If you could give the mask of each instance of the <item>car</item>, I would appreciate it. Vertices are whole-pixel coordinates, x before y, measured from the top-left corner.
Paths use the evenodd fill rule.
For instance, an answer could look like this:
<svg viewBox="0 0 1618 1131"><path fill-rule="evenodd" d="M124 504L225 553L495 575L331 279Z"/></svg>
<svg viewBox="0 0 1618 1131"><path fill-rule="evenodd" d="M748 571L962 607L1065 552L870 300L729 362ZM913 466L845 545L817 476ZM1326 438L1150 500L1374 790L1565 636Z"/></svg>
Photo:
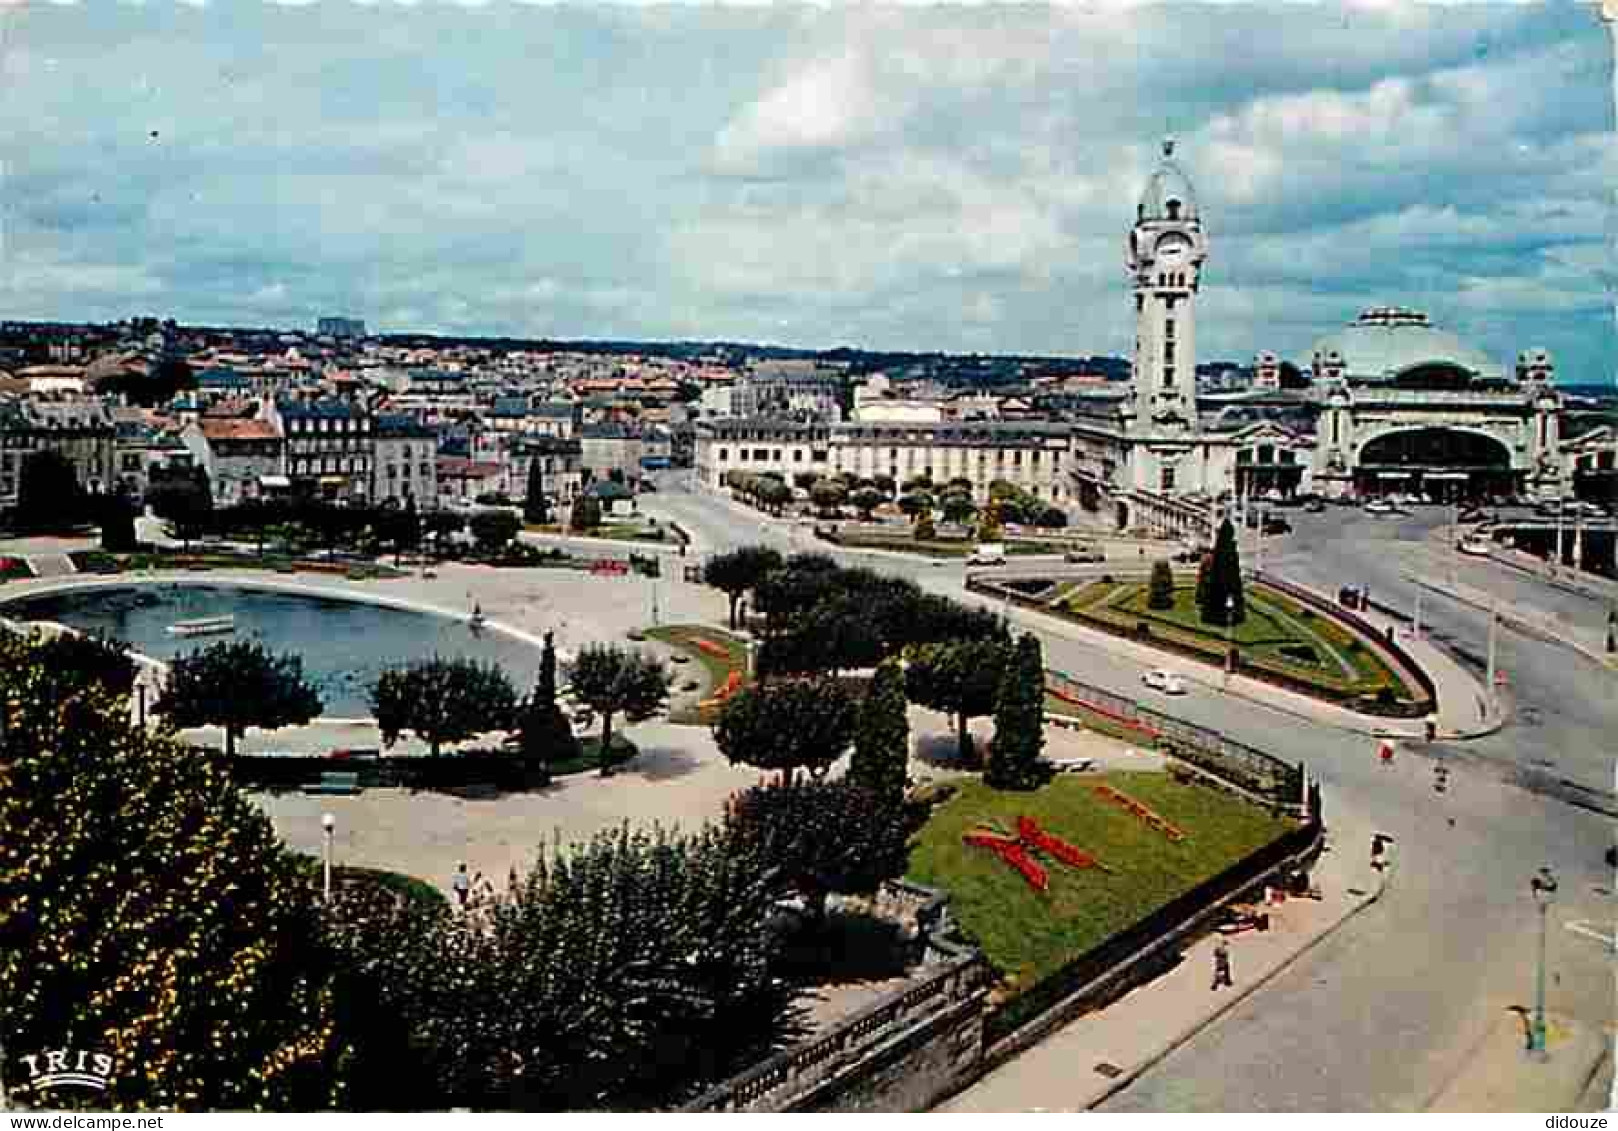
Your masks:
<svg viewBox="0 0 1618 1131"><path fill-rule="evenodd" d="M1489 556L1492 552L1494 547L1492 542L1485 538L1469 537L1461 540L1458 544L1460 552L1474 556Z"/></svg>
<svg viewBox="0 0 1618 1131"><path fill-rule="evenodd" d="M1264 519L1262 528L1264 535L1280 535L1290 533L1292 529L1291 523L1287 519L1271 515Z"/></svg>
<svg viewBox="0 0 1618 1131"><path fill-rule="evenodd" d="M1304 510L1308 513L1316 514L1324 512L1326 508L1324 502L1317 498L1308 500L1304 505Z"/></svg>
<svg viewBox="0 0 1618 1131"><path fill-rule="evenodd" d="M1472 524L1484 522L1489 514L1480 507L1467 507L1461 509L1457 516L1460 522Z"/></svg>
<svg viewBox="0 0 1618 1131"><path fill-rule="evenodd" d="M1396 508L1392 502L1382 499L1371 499L1365 503L1363 508L1366 513L1379 515L1396 513Z"/></svg>
<svg viewBox="0 0 1618 1131"><path fill-rule="evenodd" d="M1097 564L1106 562L1106 556L1104 552L1092 547L1073 547L1064 552L1063 558L1066 563L1073 564Z"/></svg>
<svg viewBox="0 0 1618 1131"><path fill-rule="evenodd" d="M1178 674L1167 669L1153 669L1143 675L1143 682L1149 687L1168 695L1179 695L1187 693L1184 679Z"/></svg>

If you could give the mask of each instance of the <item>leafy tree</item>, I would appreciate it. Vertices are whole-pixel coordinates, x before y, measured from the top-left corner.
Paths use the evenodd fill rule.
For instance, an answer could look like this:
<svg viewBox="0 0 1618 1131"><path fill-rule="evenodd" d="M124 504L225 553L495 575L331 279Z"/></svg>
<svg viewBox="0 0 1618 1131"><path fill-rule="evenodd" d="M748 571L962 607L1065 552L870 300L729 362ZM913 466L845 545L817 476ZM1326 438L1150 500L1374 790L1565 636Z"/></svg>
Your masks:
<svg viewBox="0 0 1618 1131"><path fill-rule="evenodd" d="M976 513L977 509L969 494L953 492L943 498L942 513L945 521L955 524L966 524Z"/></svg>
<svg viewBox="0 0 1618 1131"><path fill-rule="evenodd" d="M44 670L47 678L42 682L60 689L59 698L66 698L92 686L97 686L118 697L127 698L133 690L137 673L136 662L130 657L131 647L125 642L101 635L64 631L48 638L40 636L32 640L32 653Z"/></svg>
<svg viewBox="0 0 1618 1131"><path fill-rule="evenodd" d="M815 919L823 919L828 893L870 894L884 882L905 872L911 825L900 798L868 789L846 778L834 780L783 781L767 783L736 794L726 807L725 829L737 852L759 861L772 885L802 893Z"/></svg>
<svg viewBox="0 0 1618 1131"><path fill-rule="evenodd" d="M828 673L870 666L879 661L884 651L878 624L851 594L843 594L817 603L811 610L794 619L788 627L771 633L758 654L758 671L762 679L787 674Z"/></svg>
<svg viewBox="0 0 1618 1131"><path fill-rule="evenodd" d="M992 500L979 511L979 519L976 535L978 542L998 542L1003 536L1003 522L1008 520L1006 516L1003 501Z"/></svg>
<svg viewBox="0 0 1618 1131"><path fill-rule="evenodd" d="M973 761L973 750L968 726L970 718L988 715L995 710L1001 676L1006 663L1007 649L999 641L954 641L917 646L911 650L905 682L907 696L911 701L953 716L956 720L959 757L964 764Z"/></svg>
<svg viewBox="0 0 1618 1131"><path fill-rule="evenodd" d="M129 403L140 407L151 408L167 405L181 391L197 389L197 378L188 363L179 358L164 358L148 373L118 373L97 383L97 392L109 395L126 397Z"/></svg>
<svg viewBox="0 0 1618 1131"><path fill-rule="evenodd" d="M121 488L101 496L99 503L102 548L108 552L121 553L133 552L138 546L135 526L136 510L133 500Z"/></svg>
<svg viewBox="0 0 1618 1131"><path fill-rule="evenodd" d="M771 680L739 690L726 701L712 730L718 747L730 762L748 765L766 771L779 771L789 780L800 767L819 779L847 750L854 737L855 708L853 698L840 682L827 678Z"/></svg>
<svg viewBox="0 0 1618 1131"><path fill-rule="evenodd" d="M353 982L377 1002L379 1017L401 1032L438 1099L423 1106L545 1111L614 1108L633 1111L674 1107L692 1093L727 1077L797 1034L791 988L772 976L772 888L758 857L713 824L689 834L660 829L634 830L626 825L576 845L553 845L503 892L482 898L468 914L395 900L338 898L329 915L331 940Z"/></svg>
<svg viewBox="0 0 1618 1131"><path fill-rule="evenodd" d="M936 529L934 521L930 513L922 513L917 518L912 529L913 537L918 541L930 541L936 537Z"/></svg>
<svg viewBox="0 0 1618 1131"><path fill-rule="evenodd" d="M704 582L725 592L730 602L729 623L732 628L736 628L738 607L742 595L755 587L772 571L781 567L782 559L778 551L762 545L738 547L740 548L710 557L704 568Z"/></svg>
<svg viewBox="0 0 1618 1131"><path fill-rule="evenodd" d="M1212 552L1204 552L1199 556L1195 598L1199 611L1206 607L1208 580L1211 574Z"/></svg>
<svg viewBox="0 0 1618 1131"><path fill-rule="evenodd" d="M515 538L522 527L521 521L508 510L479 511L470 518L471 531L480 549L492 553L505 547Z"/></svg>
<svg viewBox="0 0 1618 1131"><path fill-rule="evenodd" d="M463 515L447 510L435 510L423 515L422 524L427 536L440 546L450 537L463 531L466 526L466 520Z"/></svg>
<svg viewBox="0 0 1618 1131"><path fill-rule="evenodd" d="M32 451L23 458L19 475L16 520L19 530L30 533L65 530L79 524L86 516L87 498L78 480L74 465L62 453L49 449Z"/></svg>
<svg viewBox="0 0 1618 1131"><path fill-rule="evenodd" d="M800 490L809 491L821 477L818 473L811 471L794 473L792 480L794 487Z"/></svg>
<svg viewBox="0 0 1618 1131"><path fill-rule="evenodd" d="M66 1047L99 1051L111 1058L108 1091L92 1095L97 1109L308 1110L340 1102L341 1066L348 1058L320 948L311 885L260 809L236 790L224 765L167 736L131 725L127 698L91 684L65 699L47 688L56 678L30 639L0 637L0 703L5 713L5 741L0 746L0 1019L15 1084L18 1054Z"/></svg>
<svg viewBox="0 0 1618 1131"><path fill-rule="evenodd" d="M579 744L570 724L557 703L556 655L553 632L546 632L536 686L530 695L520 704L517 722L519 749L524 761L539 770L543 779L548 781L550 764L573 759L579 755Z"/></svg>
<svg viewBox="0 0 1618 1131"><path fill-rule="evenodd" d="M1033 521L1035 525L1048 529L1058 529L1065 528L1068 524L1068 514L1058 506L1046 506L1036 514Z"/></svg>
<svg viewBox="0 0 1618 1131"><path fill-rule="evenodd" d="M530 456L523 515L524 521L531 524L543 524L550 522L550 506L544 488L542 461L536 456Z"/></svg>
<svg viewBox="0 0 1618 1131"><path fill-rule="evenodd" d="M581 494L575 500L571 509L569 525L574 530L590 531L599 527L602 522L602 509L599 499L589 494Z"/></svg>
<svg viewBox="0 0 1618 1131"><path fill-rule="evenodd" d="M414 497L406 498L405 505L393 519L390 531L390 540L394 546L396 557L405 552L413 552L420 546L423 529L422 519L417 509Z"/></svg>
<svg viewBox="0 0 1618 1131"><path fill-rule="evenodd" d="M1245 619L1245 601L1234 527L1228 517L1220 525L1208 570L1206 584L1202 586L1201 618L1204 623L1223 627L1242 623Z"/></svg>
<svg viewBox="0 0 1618 1131"><path fill-rule="evenodd" d="M872 517L872 512L884 502L887 497L874 488L863 488L854 492L850 500L865 521L870 521Z"/></svg>
<svg viewBox="0 0 1618 1131"><path fill-rule="evenodd" d="M1041 644L1032 633L1024 633L1018 639L1001 675L995 705L995 733L985 773L985 782L994 788L1030 790L1042 784L1041 757L1044 745L1043 710L1045 687Z"/></svg>
<svg viewBox="0 0 1618 1131"><path fill-rule="evenodd" d="M792 499L792 492L785 482L772 476L761 476L756 492L756 497L760 505L775 515L779 516Z"/></svg>
<svg viewBox="0 0 1618 1131"><path fill-rule="evenodd" d="M834 511L843 504L847 496L847 490L842 485L826 480L820 480L810 489L811 501L823 515Z"/></svg>
<svg viewBox="0 0 1618 1131"><path fill-rule="evenodd" d="M966 606L941 594L919 594L904 606L901 621L897 609L895 620L887 630L887 641L896 646L961 640L1009 643L1010 637L1007 623L1003 617L992 609Z"/></svg>
<svg viewBox="0 0 1618 1131"><path fill-rule="evenodd" d="M909 478L904 481L902 489L906 494L929 491L933 488L933 483L930 477L924 474L920 474Z"/></svg>
<svg viewBox="0 0 1618 1131"><path fill-rule="evenodd" d="M872 488L880 492L885 499L893 498L897 485L895 480L892 476L885 474L880 474L872 477L870 484Z"/></svg>
<svg viewBox="0 0 1618 1131"><path fill-rule="evenodd" d="M1159 558L1153 565L1150 577L1148 596L1148 607L1157 610L1166 610L1174 608L1175 586L1171 567L1168 561Z"/></svg>
<svg viewBox="0 0 1618 1131"><path fill-rule="evenodd" d="M372 691L373 710L385 744L390 748L407 729L429 744L432 756L438 756L444 742L459 742L491 730L506 729L514 719L517 693L499 665L466 659L435 657L382 672Z"/></svg>
<svg viewBox="0 0 1618 1131"><path fill-rule="evenodd" d="M908 781L909 732L903 670L895 660L887 660L879 665L859 705L854 732L854 750L847 775L849 780L881 796L901 801Z"/></svg>
<svg viewBox="0 0 1618 1131"><path fill-rule="evenodd" d="M191 541L209 529L213 514L213 504L211 488L205 469L198 467L186 472L172 475L153 482L147 492L146 501L157 516L169 522L188 550Z"/></svg>
<svg viewBox="0 0 1618 1131"><path fill-rule="evenodd" d="M574 696L592 708L601 718L600 772L603 777L612 773L611 753L612 721L615 714L622 713L629 723L641 722L656 715L666 704L671 677L663 662L649 655L615 645L589 645L581 650L572 670L571 685Z"/></svg>
<svg viewBox="0 0 1618 1131"><path fill-rule="evenodd" d="M174 659L154 711L177 727L220 726L225 730L227 756L234 756L236 740L250 727L271 730L306 724L321 712L323 705L318 691L305 679L301 657L291 653L273 654L259 641L221 641Z"/></svg>
<svg viewBox="0 0 1618 1131"><path fill-rule="evenodd" d="M946 486L950 492L961 492L971 496L974 490L974 484L970 478L963 476L951 477Z"/></svg>
<svg viewBox="0 0 1618 1131"><path fill-rule="evenodd" d="M933 505L933 498L925 492L919 491L902 495L898 501L898 506L902 513L913 519L924 513L930 512Z"/></svg>

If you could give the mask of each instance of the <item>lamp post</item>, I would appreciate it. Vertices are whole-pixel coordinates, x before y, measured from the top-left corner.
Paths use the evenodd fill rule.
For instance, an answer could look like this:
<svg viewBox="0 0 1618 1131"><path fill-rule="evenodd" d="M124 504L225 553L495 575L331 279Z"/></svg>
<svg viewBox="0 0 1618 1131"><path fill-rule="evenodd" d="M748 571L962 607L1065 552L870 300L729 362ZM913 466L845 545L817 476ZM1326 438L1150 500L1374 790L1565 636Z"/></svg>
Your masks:
<svg viewBox="0 0 1618 1131"><path fill-rule="evenodd" d="M322 815L323 841L323 899L329 903L332 889L332 869L334 837L336 820L332 813L328 812Z"/></svg>
<svg viewBox="0 0 1618 1131"><path fill-rule="evenodd" d="M1227 646L1224 670L1224 687L1228 690L1234 667L1234 652L1233 639L1235 599L1233 594L1227 594L1226 603L1226 636Z"/></svg>
<svg viewBox="0 0 1618 1131"><path fill-rule="evenodd" d="M1536 981L1536 998L1528 1051L1539 1061L1548 1060L1546 1041L1545 997L1548 911L1557 890L1557 881L1550 866L1543 866L1531 880L1531 890L1540 913L1539 954Z"/></svg>
<svg viewBox="0 0 1618 1131"><path fill-rule="evenodd" d="M1492 601L1489 611L1489 624L1487 640L1486 679L1486 694L1491 708L1496 708L1498 699L1497 684L1498 618L1497 603Z"/></svg>

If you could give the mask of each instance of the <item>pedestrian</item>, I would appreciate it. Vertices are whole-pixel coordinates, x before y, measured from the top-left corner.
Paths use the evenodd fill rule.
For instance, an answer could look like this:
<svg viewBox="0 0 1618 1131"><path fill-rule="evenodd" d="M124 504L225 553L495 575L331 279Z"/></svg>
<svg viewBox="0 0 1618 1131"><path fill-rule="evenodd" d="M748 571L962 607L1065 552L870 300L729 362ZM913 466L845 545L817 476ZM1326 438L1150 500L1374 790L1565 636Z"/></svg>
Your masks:
<svg viewBox="0 0 1618 1131"><path fill-rule="evenodd" d="M1394 758L1394 747L1392 743L1387 741L1382 741L1378 747L1378 755L1380 762L1384 766L1392 766Z"/></svg>
<svg viewBox="0 0 1618 1131"><path fill-rule="evenodd" d="M1211 989L1217 990L1223 987L1233 987L1228 943L1224 938L1220 938L1216 943L1214 951L1214 975Z"/></svg>
<svg viewBox="0 0 1618 1131"><path fill-rule="evenodd" d="M467 872L467 865L463 862L458 864L456 872L452 879L452 889L456 898L458 906L464 907L467 903L470 887L470 879Z"/></svg>
<svg viewBox="0 0 1618 1131"><path fill-rule="evenodd" d="M1437 735L1437 728L1436 723L1430 719L1424 723L1426 741L1429 743L1435 742Z"/></svg>

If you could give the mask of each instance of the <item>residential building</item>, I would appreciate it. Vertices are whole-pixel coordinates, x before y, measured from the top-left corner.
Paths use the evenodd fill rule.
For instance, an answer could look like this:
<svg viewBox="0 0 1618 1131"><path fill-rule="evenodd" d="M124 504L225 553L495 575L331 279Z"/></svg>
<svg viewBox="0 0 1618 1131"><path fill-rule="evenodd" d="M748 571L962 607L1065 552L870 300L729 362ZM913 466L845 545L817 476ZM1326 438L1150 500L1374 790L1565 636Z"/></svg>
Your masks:
<svg viewBox="0 0 1618 1131"><path fill-rule="evenodd" d="M226 507L286 489L289 482L283 473L282 435L273 421L257 418L221 418L205 416L186 425L181 434L182 443L191 454L193 465L207 472L215 506Z"/></svg>
<svg viewBox="0 0 1618 1131"><path fill-rule="evenodd" d="M371 499L381 504L394 499L401 503L413 499L419 509L432 509L438 505L437 434L433 429L409 416L384 414L373 417L373 446Z"/></svg>
<svg viewBox="0 0 1618 1131"><path fill-rule="evenodd" d="M107 407L98 401L79 399L52 401L15 399L0 401L0 511L16 507L22 464L31 452L46 450L56 451L71 463L81 487L92 493L111 488L114 481L115 465L116 427Z"/></svg>
<svg viewBox="0 0 1618 1131"><path fill-rule="evenodd" d="M368 498L373 480L372 421L362 404L332 399L284 399L266 400L263 417L275 423L284 439L285 471L295 492L336 500L359 501Z"/></svg>

